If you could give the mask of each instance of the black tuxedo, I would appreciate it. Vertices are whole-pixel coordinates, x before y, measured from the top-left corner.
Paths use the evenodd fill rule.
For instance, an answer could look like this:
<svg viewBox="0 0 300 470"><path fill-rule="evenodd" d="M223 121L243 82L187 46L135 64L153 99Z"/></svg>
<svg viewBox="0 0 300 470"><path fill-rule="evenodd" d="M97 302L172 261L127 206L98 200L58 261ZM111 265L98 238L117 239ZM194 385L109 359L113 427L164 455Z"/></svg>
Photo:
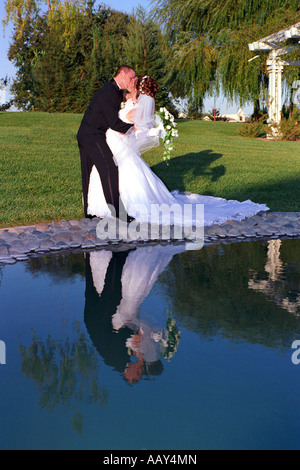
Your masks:
<svg viewBox="0 0 300 470"><path fill-rule="evenodd" d="M119 192L118 169L114 162L112 153L106 141L106 132L109 128L124 134L134 125L125 123L119 119L118 115L123 97L123 93L119 88L114 79L104 85L93 97L83 117L77 136L81 159L82 179L84 208L85 216L87 216L87 200L90 174L94 164L97 169L101 179L103 190L107 203L115 207L117 218L119 215Z"/></svg>
<svg viewBox="0 0 300 470"><path fill-rule="evenodd" d="M109 264L106 274L104 287L100 297L94 286L90 263L90 255L87 253L86 262L86 283L84 319L88 333L95 347L104 360L107 365L111 366L116 370L123 373L129 360L126 344L127 339L134 333L132 329L123 326L117 333L113 328L112 321L112 317L116 312L117 308L121 301L122 297L122 289L121 278L123 269L129 252L115 252Z"/></svg>

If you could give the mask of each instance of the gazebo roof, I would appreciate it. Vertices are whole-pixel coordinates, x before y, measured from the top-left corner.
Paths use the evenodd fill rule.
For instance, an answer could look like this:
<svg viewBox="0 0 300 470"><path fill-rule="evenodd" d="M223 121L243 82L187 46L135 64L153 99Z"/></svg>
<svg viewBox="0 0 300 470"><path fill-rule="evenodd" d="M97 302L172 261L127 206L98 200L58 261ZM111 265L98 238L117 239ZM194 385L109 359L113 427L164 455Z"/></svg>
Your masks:
<svg viewBox="0 0 300 470"><path fill-rule="evenodd" d="M294 40L300 44L300 23L296 24L291 26L278 32L250 44L249 43L249 47L250 51L270 52L275 49L281 46L284 46L288 40Z"/></svg>

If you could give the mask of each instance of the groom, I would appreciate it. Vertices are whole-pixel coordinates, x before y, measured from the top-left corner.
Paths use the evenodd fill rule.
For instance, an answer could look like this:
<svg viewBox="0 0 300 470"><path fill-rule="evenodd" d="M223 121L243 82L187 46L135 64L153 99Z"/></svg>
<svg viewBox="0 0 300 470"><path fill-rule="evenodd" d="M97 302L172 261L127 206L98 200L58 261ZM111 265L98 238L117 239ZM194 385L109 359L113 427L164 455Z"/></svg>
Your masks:
<svg viewBox="0 0 300 470"><path fill-rule="evenodd" d="M85 216L90 218L94 214L88 214L87 210L88 206L88 193L90 174L94 164L99 172L105 198L108 205L112 205L115 209L117 219L121 213L120 203L118 166L114 163L112 152L106 141L106 131L110 128L120 133L124 134L134 125L125 123L119 119L118 115L123 97L123 90L133 91L134 81L136 75L135 70L128 66L121 66L117 71L115 76L98 91L92 99L84 115L77 136L81 160L84 211Z"/></svg>

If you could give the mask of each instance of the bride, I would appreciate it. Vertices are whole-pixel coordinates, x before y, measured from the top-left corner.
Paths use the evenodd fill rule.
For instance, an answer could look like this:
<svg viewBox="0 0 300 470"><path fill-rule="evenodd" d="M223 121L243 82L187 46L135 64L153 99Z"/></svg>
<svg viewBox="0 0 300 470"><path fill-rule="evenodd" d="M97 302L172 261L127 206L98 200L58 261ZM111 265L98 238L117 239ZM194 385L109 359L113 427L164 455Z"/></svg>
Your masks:
<svg viewBox="0 0 300 470"><path fill-rule="evenodd" d="M134 123L134 127L124 135L109 129L106 136L116 164L119 168L119 186L120 196L128 215L140 222L149 222L155 213L163 208L203 205L204 209L204 225L221 224L228 220L242 220L259 212L269 210L265 204L257 204L249 200L242 202L213 197L182 193L175 191L169 192L165 185L153 172L145 161L141 158L141 154L154 147L159 145L159 137L163 137L162 122L155 129L155 99L157 91L157 85L155 80L148 76L136 78L136 91L126 95L127 100L124 107L119 111L119 117L125 122ZM104 218L111 216L111 211L105 200L99 175L94 165L91 173L88 196L88 215ZM185 223L197 225L195 211L192 211L193 221L184 219Z"/></svg>

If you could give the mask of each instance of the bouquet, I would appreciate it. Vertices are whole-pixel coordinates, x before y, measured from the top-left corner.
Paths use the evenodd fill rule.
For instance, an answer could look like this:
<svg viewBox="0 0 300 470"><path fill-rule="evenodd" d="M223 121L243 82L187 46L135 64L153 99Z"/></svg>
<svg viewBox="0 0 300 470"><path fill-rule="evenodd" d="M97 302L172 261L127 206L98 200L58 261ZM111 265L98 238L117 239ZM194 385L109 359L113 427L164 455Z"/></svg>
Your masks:
<svg viewBox="0 0 300 470"><path fill-rule="evenodd" d="M174 150L174 141L178 136L177 125L174 120L174 117L166 108L162 107L157 115L159 117L161 129L164 131L162 136L164 149L163 158L165 160L170 160L170 152Z"/></svg>
<svg viewBox="0 0 300 470"><path fill-rule="evenodd" d="M167 346L164 352L164 357L165 359L169 359L173 357L177 351L177 348L180 341L181 332L177 329L176 321L169 315L167 319L166 325L167 335L168 335Z"/></svg>

